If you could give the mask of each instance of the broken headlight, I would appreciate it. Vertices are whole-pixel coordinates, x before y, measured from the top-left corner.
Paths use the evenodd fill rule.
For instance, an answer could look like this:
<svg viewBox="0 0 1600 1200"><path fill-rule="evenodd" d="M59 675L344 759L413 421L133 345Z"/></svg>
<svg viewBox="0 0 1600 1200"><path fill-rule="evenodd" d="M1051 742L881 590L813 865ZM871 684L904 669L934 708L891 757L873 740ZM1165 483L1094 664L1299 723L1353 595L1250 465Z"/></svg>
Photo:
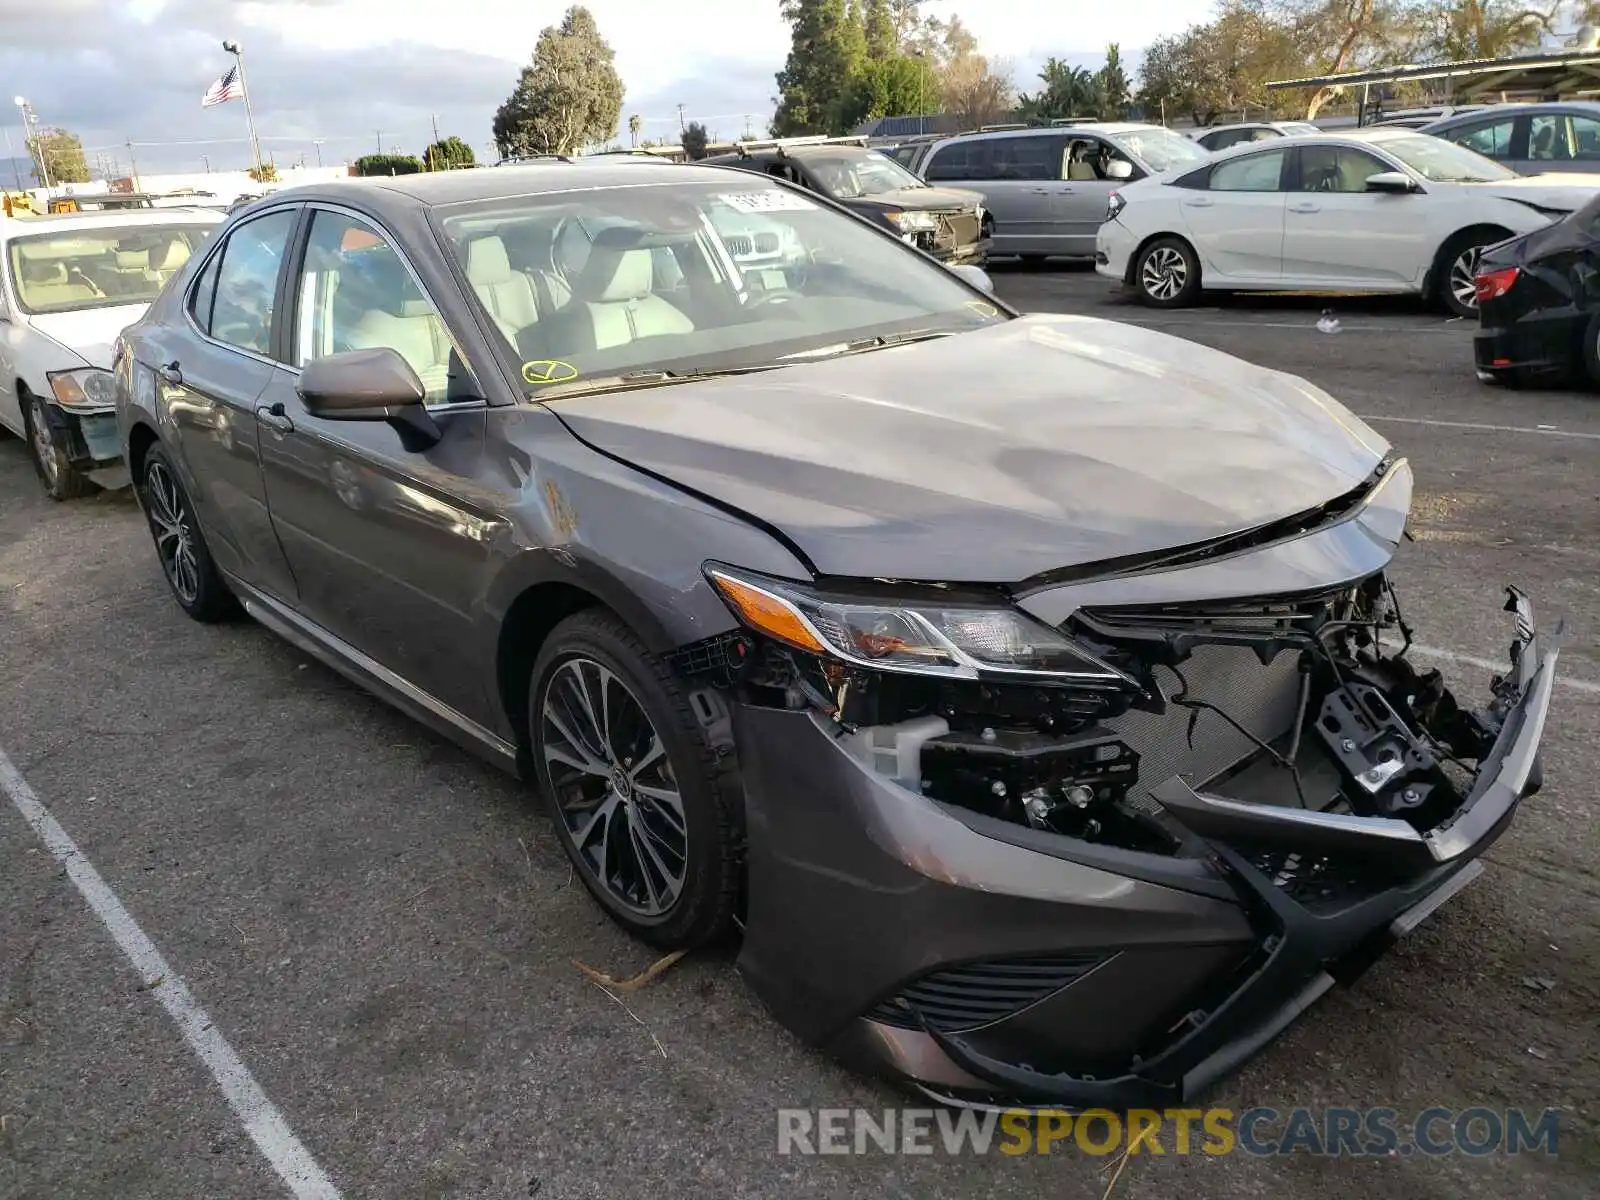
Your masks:
<svg viewBox="0 0 1600 1200"><path fill-rule="evenodd" d="M709 567L707 577L736 616L747 628L798 649L873 670L966 679L992 675L1120 686L1134 681L1056 630L1003 603L966 603L937 599L877 599L827 594L799 584Z"/></svg>

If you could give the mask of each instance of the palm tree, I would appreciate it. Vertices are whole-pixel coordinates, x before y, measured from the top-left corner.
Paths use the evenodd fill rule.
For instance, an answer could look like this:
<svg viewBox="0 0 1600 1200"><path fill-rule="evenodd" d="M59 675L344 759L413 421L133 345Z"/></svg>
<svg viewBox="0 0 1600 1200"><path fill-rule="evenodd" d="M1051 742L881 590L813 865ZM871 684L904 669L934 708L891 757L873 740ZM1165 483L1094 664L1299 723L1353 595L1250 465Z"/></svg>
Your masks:
<svg viewBox="0 0 1600 1200"><path fill-rule="evenodd" d="M642 129L642 118L637 114L632 114L628 119L628 127L633 148L637 148L638 144L639 135Z"/></svg>

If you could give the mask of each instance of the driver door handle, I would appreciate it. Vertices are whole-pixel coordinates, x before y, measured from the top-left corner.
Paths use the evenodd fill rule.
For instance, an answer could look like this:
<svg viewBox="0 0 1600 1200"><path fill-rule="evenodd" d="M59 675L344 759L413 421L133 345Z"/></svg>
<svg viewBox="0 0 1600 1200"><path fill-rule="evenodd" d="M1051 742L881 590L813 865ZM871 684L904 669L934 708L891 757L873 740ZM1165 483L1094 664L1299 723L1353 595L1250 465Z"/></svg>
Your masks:
<svg viewBox="0 0 1600 1200"><path fill-rule="evenodd" d="M1211 198L1191 198L1183 202L1185 206L1200 208L1213 206L1214 202Z"/></svg>
<svg viewBox="0 0 1600 1200"><path fill-rule="evenodd" d="M160 365L156 370L156 374L161 381L169 386L177 387L183 385L183 376L178 361L174 361Z"/></svg>
<svg viewBox="0 0 1600 1200"><path fill-rule="evenodd" d="M294 424L287 414L284 404L280 401L257 408L256 413L258 421L280 433L288 433L294 431Z"/></svg>
<svg viewBox="0 0 1600 1200"><path fill-rule="evenodd" d="M1288 211L1299 214L1312 213L1320 211L1320 205L1306 201L1290 205Z"/></svg>

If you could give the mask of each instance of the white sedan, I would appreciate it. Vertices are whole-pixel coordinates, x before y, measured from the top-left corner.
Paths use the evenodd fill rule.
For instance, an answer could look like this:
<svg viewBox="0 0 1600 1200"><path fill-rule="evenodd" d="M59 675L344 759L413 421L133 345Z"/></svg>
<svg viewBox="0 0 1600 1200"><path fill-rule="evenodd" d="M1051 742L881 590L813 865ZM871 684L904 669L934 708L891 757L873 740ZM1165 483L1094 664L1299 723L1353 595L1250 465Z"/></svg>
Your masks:
<svg viewBox="0 0 1600 1200"><path fill-rule="evenodd" d="M1474 272L1482 248L1544 226L1581 206L1600 191L1600 175L1519 175L1465 148L1413 130L1370 130L1281 138L1224 151L1204 165L1130 183L1112 194L1096 243L1096 270L1135 289L1146 303L1162 308L1197 303L1203 289L1410 293L1433 298L1458 315L1475 313Z"/></svg>

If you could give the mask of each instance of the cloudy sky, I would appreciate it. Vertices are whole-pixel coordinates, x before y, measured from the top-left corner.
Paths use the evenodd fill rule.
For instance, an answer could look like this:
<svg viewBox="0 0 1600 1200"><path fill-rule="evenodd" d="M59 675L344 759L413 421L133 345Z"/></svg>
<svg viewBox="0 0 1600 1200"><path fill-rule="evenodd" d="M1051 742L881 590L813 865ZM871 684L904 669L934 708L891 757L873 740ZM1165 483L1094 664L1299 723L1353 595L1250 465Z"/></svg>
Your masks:
<svg viewBox="0 0 1600 1200"><path fill-rule="evenodd" d="M242 104L201 110L199 97L229 63L219 43L230 36L242 43L259 134L280 165L321 155L330 164L384 148L416 153L429 141L435 114L442 133L459 134L484 154L494 110L510 91L542 27L559 20L567 0L452 0L429 6L378 0L46 0L24 4L0 0L0 81L28 98L42 124L65 126L81 135L92 167L104 156L126 173L131 138L141 171L199 169L205 154L213 168L245 166L250 159ZM643 115L647 137L664 135L677 127L678 107L726 137L740 133L747 113L756 129L763 129L789 38L774 0L590 0L589 6L614 49L627 92L624 112ZM992 57L1010 60L1024 86L1049 54L1096 66L1107 42L1118 41L1129 58L1155 37L1205 18L1211 0L1127 0L1099 5L1021 0L927 0L929 14L959 14ZM14 147L23 145L15 107L7 103L0 114Z"/></svg>

